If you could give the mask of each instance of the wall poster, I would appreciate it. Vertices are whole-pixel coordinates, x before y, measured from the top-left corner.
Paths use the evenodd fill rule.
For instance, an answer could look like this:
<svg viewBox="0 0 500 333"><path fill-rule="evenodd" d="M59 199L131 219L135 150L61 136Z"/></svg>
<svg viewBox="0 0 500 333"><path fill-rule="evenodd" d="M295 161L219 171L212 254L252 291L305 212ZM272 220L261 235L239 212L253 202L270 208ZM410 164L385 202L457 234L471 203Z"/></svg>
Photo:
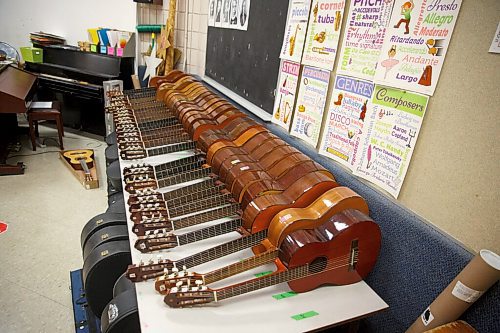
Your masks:
<svg viewBox="0 0 500 333"><path fill-rule="evenodd" d="M274 104L272 122L284 128L289 131L292 118L292 114L298 85L298 81L300 70L300 64L298 63L288 61L284 61L283 60L279 78L279 84Z"/></svg>
<svg viewBox="0 0 500 333"><path fill-rule="evenodd" d="M396 0L394 6L388 29L386 33L375 75L374 81L377 83L430 95L434 93L459 11L461 4L461 0L412 0L408 1L402 0Z"/></svg>
<svg viewBox="0 0 500 333"><path fill-rule="evenodd" d="M312 67L304 66L302 71L302 75L297 99L294 110L294 115L291 130L292 135L302 139L308 143L316 147L318 141L322 123L323 113L325 106L330 76L330 72Z"/></svg>
<svg viewBox="0 0 500 333"><path fill-rule="evenodd" d="M306 38L303 58L302 62L303 64L317 67L331 71L333 68L337 51L343 15L345 7L345 1L319 0L313 0L310 13L308 30Z"/></svg>
<svg viewBox="0 0 500 333"><path fill-rule="evenodd" d="M366 179L379 186L397 199L410 162L427 106L428 96L392 88L376 85L373 93L372 102L365 119L366 130L362 139L363 150L360 155L354 174Z"/></svg>
<svg viewBox="0 0 500 333"><path fill-rule="evenodd" d="M210 0L209 5L208 26L234 29L247 31L248 26L248 19L251 0Z"/></svg>
<svg viewBox="0 0 500 333"><path fill-rule="evenodd" d="M310 5L310 0L292 0L290 3L291 8L289 10L280 57L282 59L288 60L296 62L301 62L308 22Z"/></svg>
<svg viewBox="0 0 500 333"><path fill-rule="evenodd" d="M339 61L337 67L337 74L347 75L372 81L375 74L375 70L382 47L387 26L391 16L394 0L376 0L372 1L356 0L352 0L350 4Z"/></svg>
<svg viewBox="0 0 500 333"><path fill-rule="evenodd" d="M365 118L374 87L373 83L369 81L360 80L341 75L336 75L328 112L325 122L319 153L332 159L353 170L357 162L357 157L362 149L361 144L361 140L365 127Z"/></svg>

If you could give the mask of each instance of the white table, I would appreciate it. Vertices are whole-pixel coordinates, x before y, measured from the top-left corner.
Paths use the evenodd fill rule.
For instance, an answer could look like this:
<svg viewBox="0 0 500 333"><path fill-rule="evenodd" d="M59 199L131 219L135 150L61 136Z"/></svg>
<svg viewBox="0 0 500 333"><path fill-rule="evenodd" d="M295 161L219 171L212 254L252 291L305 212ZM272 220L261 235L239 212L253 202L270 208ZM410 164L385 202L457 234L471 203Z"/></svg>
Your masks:
<svg viewBox="0 0 500 333"><path fill-rule="evenodd" d="M348 286L324 286L309 292L278 300L271 296L290 291L288 285L284 283L218 302L198 307L188 308L171 308L163 302L163 296L156 292L153 281L136 283L137 299L142 333L171 332L198 332L202 333L215 332L220 333L227 332L250 333L275 331L290 332L303 332L340 324L358 319L388 308L386 303L363 281ZM141 260L147 262L151 259L157 259L159 254L165 259L177 260L214 246L241 237L236 231L231 233L164 251L143 254L133 247L138 236L130 232L130 240L133 264L138 264ZM210 262L205 263L189 270L194 272L205 273L251 256L251 250L247 249ZM275 270L274 264L268 264L215 283L209 287L215 289L253 278L258 273ZM171 161L179 158L192 156L193 150L147 158L140 162L154 165ZM309 312L313 311L318 314L299 320L291 317ZM122 169L138 162L119 160ZM177 231L181 233L197 230L199 225ZM127 206L127 218L130 231L133 225ZM124 191L125 203L130 195ZM207 226L216 222L210 222L202 226Z"/></svg>

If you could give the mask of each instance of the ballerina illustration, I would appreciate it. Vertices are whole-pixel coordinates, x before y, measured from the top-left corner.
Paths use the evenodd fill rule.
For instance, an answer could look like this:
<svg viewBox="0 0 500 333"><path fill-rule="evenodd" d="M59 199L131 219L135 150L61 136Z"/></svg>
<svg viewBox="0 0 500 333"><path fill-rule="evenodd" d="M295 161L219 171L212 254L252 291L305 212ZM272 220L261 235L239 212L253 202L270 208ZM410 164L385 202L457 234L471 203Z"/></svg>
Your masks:
<svg viewBox="0 0 500 333"><path fill-rule="evenodd" d="M396 47L394 44L388 52L388 59L386 59L381 62L381 66L383 66L386 70L384 75L384 79L386 79L388 72L399 63L399 60L395 59L394 58L396 54Z"/></svg>

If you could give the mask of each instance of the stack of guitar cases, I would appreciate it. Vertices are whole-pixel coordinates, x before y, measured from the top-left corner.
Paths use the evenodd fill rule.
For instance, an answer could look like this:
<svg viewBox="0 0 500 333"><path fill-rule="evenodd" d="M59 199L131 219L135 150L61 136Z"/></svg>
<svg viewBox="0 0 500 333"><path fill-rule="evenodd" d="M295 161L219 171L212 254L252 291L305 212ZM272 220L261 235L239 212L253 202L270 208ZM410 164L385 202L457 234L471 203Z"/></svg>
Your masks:
<svg viewBox="0 0 500 333"><path fill-rule="evenodd" d="M123 274L131 263L131 257L122 187L121 175L115 134L111 133L106 138L107 147L105 151L108 197L108 207L107 211L94 217L87 222L81 233L81 243L83 262L82 277L87 303L91 311L97 318L101 318L101 332L130 333L140 332L136 297L134 284Z"/></svg>

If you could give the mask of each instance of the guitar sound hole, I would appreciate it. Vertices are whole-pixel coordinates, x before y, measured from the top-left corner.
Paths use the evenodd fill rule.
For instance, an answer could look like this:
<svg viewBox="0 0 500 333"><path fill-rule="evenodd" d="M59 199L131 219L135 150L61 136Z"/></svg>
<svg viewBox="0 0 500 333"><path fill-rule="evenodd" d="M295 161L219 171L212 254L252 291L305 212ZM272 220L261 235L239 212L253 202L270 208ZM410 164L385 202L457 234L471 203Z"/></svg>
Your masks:
<svg viewBox="0 0 500 333"><path fill-rule="evenodd" d="M310 263L309 268L309 273L317 273L326 269L327 263L327 258L325 257L317 257Z"/></svg>

